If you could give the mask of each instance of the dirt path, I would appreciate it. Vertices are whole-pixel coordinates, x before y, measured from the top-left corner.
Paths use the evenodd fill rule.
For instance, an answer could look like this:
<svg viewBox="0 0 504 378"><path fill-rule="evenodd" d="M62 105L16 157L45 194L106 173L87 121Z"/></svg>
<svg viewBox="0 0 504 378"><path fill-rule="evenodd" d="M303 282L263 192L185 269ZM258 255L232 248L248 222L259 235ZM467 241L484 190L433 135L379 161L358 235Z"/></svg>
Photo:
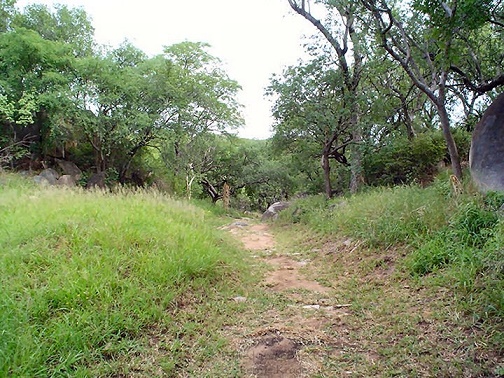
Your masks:
<svg viewBox="0 0 504 378"><path fill-rule="evenodd" d="M463 318L452 304L452 298L448 289L441 285L426 284L409 278L398 262L409 252L403 248L377 249L365 247L358 240L331 238L322 240L315 234L301 234L307 231L302 226L280 229L275 239L268 225L251 220L240 220L225 227L249 252L253 260L249 269L261 281L249 289L245 297L233 298L241 303L236 317L223 331L223 335L229 342L240 368L240 377L260 378L413 376L418 377L503 377L504 365L499 350L481 348L482 330Z"/></svg>
<svg viewBox="0 0 504 378"><path fill-rule="evenodd" d="M312 376L318 371L323 358L317 354L324 353L324 345L334 344L326 332L326 328L343 322L344 317L349 313L348 305L331 303L331 288L307 277L305 272L310 269L311 261L302 259L301 254L291 253L277 253L274 236L270 233L268 224L256 224L245 221L238 221L226 227L261 264L266 264L268 270L261 284L264 289L280 300L276 303L254 324L241 330L241 335L235 342L241 351L242 365L248 377L269 378L288 378Z"/></svg>

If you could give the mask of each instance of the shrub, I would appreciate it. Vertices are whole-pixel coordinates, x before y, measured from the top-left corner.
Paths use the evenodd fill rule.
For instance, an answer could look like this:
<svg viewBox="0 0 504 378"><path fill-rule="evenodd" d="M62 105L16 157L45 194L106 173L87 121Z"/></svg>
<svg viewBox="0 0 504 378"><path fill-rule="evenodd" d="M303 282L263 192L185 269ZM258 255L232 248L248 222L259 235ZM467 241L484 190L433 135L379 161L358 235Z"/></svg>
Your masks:
<svg viewBox="0 0 504 378"><path fill-rule="evenodd" d="M444 159L446 149L444 141L439 133L425 133L419 135L412 140L408 140L406 137L396 138L388 142L385 146L372 150L365 155L364 162L364 167L366 179L369 184L374 186L387 185L407 184L416 181L424 182L429 180L437 172L437 164Z"/></svg>

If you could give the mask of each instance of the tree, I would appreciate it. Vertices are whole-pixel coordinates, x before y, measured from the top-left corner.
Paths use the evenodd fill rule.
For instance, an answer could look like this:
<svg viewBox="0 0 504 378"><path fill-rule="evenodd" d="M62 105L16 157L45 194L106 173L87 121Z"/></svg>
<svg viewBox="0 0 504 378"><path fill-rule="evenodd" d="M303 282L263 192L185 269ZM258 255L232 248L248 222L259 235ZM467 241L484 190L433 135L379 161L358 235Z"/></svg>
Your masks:
<svg viewBox="0 0 504 378"><path fill-rule="evenodd" d="M63 6L57 7L57 12L52 14L47 7L34 5L26 8L24 13L11 12L7 30L0 35L1 50L0 55L0 95L5 103L13 110L13 117L7 117L5 111L2 121L3 136L15 144L21 141L36 155L44 156L56 154L58 150L65 151L64 144L69 138L73 130L68 121L68 113L73 107L70 90L73 86L75 78L74 63L77 55L92 52L92 38L93 30L86 14L83 10L71 10Z"/></svg>
<svg viewBox="0 0 504 378"><path fill-rule="evenodd" d="M44 40L39 34L31 30L20 28L0 34L0 96L3 104L2 119L2 133L8 138L15 142L30 137L32 142L37 144L33 150L44 153L51 149L61 130L58 123L58 111L62 109L67 102L70 80L67 74L72 63L72 57L67 46L62 43Z"/></svg>
<svg viewBox="0 0 504 378"><path fill-rule="evenodd" d="M237 82L229 78L223 69L221 61L207 52L209 45L203 43L183 42L165 48L165 52L162 58L171 63L170 69L163 71L166 76L159 78L168 83L171 93L171 100L160 112L164 129L166 130L166 142L163 147L166 163L175 175L184 174L187 194L191 192L191 186L202 173L195 170L201 157L207 155L206 144L201 142L209 138L205 134L214 133L227 133L235 129L243 123L240 111L240 106L236 100L236 94L240 87Z"/></svg>
<svg viewBox="0 0 504 378"><path fill-rule="evenodd" d="M444 138L447 145L454 174L459 178L463 177L458 150L451 131L449 113L447 108L450 85L450 74L457 71L454 63L461 54L460 47L465 35L470 31L483 25L490 16L490 0L478 2L461 0L449 2L425 0L414 1L413 6L408 12L404 12L399 8L393 8L384 0L360 0L370 12L374 18L376 30L380 45L384 48L391 57L398 62L409 77L412 83L425 94L436 108ZM499 85L500 80L498 76L488 87ZM460 69L459 76L464 77L464 73Z"/></svg>
<svg viewBox="0 0 504 378"><path fill-rule="evenodd" d="M324 177L324 190L327 197L332 198L333 190L331 182L331 169L330 160L333 159L343 164L348 164L345 154L347 148L354 139L352 125L346 113L345 92L342 88L342 77L337 70L330 69L326 57L319 57L308 64L289 68L284 71L283 78L273 78L267 90L268 94L278 96L273 108L273 115L276 119L274 140L281 143L286 147L291 146L299 153L311 149L311 145L316 144L314 155L320 159Z"/></svg>
<svg viewBox="0 0 504 378"><path fill-rule="evenodd" d="M288 0L289 4L293 10L314 25L330 44L336 54L336 63L339 69L339 73L342 77L346 108L349 127L352 133L353 141L356 145L352 152L351 164L352 168L352 175L350 185L351 192L356 192L363 182L361 157L358 145L361 141L361 131L359 127L359 120L360 112L358 99L359 95L358 89L361 78L364 57L363 45L357 27L363 28L362 24L358 26L358 3L347 1L327 1L323 2L329 10L335 10L340 19L336 26L342 31L331 32L330 27L325 25L310 13L309 1L301 0ZM339 34L340 40L336 39Z"/></svg>
<svg viewBox="0 0 504 378"><path fill-rule="evenodd" d="M115 49L110 51L103 57L98 56L81 59L77 62L78 79L73 88L73 95L75 110L72 116L72 123L77 125L94 151L95 159L95 169L100 172L110 169L116 170L120 181L124 183L131 162L141 149L148 146L154 146L162 131L161 112L166 103L171 98L166 88L168 84L160 86L160 82L152 79L156 74L157 65L148 59L144 53L127 42Z"/></svg>
<svg viewBox="0 0 504 378"><path fill-rule="evenodd" d="M0 34L10 30L10 24L13 18L16 13L16 10L14 6L17 0L0 0Z"/></svg>
<svg viewBox="0 0 504 378"><path fill-rule="evenodd" d="M206 195L210 196L214 203L222 198L225 184L229 185L232 198L235 205L243 209L258 209L264 211L274 202L287 199L296 188L284 154L279 158L272 156L269 141L240 139L234 136L214 136L213 143L213 156L207 170L201 177L200 182Z"/></svg>
<svg viewBox="0 0 504 378"><path fill-rule="evenodd" d="M70 46L75 57L80 57L92 55L94 47L94 29L92 25L88 14L81 8L70 8L65 5L57 4L53 13L47 6L39 4L34 4L26 7L23 13L18 13L14 19L13 25L17 28L24 28L36 31L44 40L62 42Z"/></svg>

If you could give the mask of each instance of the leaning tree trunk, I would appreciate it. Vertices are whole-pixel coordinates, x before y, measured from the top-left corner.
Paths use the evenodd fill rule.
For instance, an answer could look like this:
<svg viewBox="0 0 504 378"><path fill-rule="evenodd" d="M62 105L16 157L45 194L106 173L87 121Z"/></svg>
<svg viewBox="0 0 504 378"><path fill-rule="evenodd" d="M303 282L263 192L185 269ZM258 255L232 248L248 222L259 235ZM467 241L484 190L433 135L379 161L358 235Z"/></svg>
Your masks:
<svg viewBox="0 0 504 378"><path fill-rule="evenodd" d="M440 106L442 107L438 107L438 111L439 115L444 138L446 142L451 162L452 168L454 174L458 179L462 179L462 171L460 159L455 141L451 132L449 118L446 109L444 105Z"/></svg>
<svg viewBox="0 0 504 378"><path fill-rule="evenodd" d="M327 148L325 148L321 159L321 166L323 170L324 178L324 185L326 197L329 199L332 198L333 193L332 190L331 180L330 173L331 170L329 158Z"/></svg>

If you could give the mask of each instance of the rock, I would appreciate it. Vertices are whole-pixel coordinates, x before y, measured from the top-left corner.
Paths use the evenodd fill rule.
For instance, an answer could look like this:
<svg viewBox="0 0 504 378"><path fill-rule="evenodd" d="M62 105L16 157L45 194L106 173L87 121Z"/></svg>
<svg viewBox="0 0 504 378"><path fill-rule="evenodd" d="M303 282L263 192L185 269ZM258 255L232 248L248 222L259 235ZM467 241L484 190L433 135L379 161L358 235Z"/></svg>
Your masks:
<svg viewBox="0 0 504 378"><path fill-rule="evenodd" d="M76 186L76 182L73 176L69 175L63 175L58 179L57 184L61 186L71 187L75 187Z"/></svg>
<svg viewBox="0 0 504 378"><path fill-rule="evenodd" d="M330 205L328 209L331 211L335 211L339 209L343 208L347 206L347 202L345 201L341 201L337 203L335 203Z"/></svg>
<svg viewBox="0 0 504 378"><path fill-rule="evenodd" d="M55 159L56 162L61 169L63 171L64 175L68 175L72 176L75 181L79 180L80 179L82 175L82 171L77 167L75 163L68 161L59 159Z"/></svg>
<svg viewBox="0 0 504 378"><path fill-rule="evenodd" d="M473 133L470 152L470 167L472 178L482 192L493 191L504 191L504 93L501 93L492 104L488 107L479 123L477 124Z"/></svg>
<svg viewBox="0 0 504 378"><path fill-rule="evenodd" d="M86 185L86 188L99 188L104 189L106 188L105 181L105 174L104 172L100 172L92 175L89 179Z"/></svg>
<svg viewBox="0 0 504 378"><path fill-rule="evenodd" d="M278 215L279 212L286 209L290 206L290 202L279 201L281 202L276 202L271 205L263 214L261 220L264 221L270 219L276 219Z"/></svg>
<svg viewBox="0 0 504 378"><path fill-rule="evenodd" d="M34 182L42 186L49 186L51 185L47 178L43 177L39 175L33 177Z"/></svg>
<svg viewBox="0 0 504 378"><path fill-rule="evenodd" d="M237 302L238 303L242 303L247 301L247 298L245 297L239 296L234 298L233 297L233 301Z"/></svg>
<svg viewBox="0 0 504 378"><path fill-rule="evenodd" d="M241 227L245 227L249 226L249 224L245 222L239 221L232 223L232 226Z"/></svg>
<svg viewBox="0 0 504 378"><path fill-rule="evenodd" d="M56 185L59 177L59 175L54 169L50 168L46 169L45 169L38 175L42 178L46 180L49 184L50 185Z"/></svg>

